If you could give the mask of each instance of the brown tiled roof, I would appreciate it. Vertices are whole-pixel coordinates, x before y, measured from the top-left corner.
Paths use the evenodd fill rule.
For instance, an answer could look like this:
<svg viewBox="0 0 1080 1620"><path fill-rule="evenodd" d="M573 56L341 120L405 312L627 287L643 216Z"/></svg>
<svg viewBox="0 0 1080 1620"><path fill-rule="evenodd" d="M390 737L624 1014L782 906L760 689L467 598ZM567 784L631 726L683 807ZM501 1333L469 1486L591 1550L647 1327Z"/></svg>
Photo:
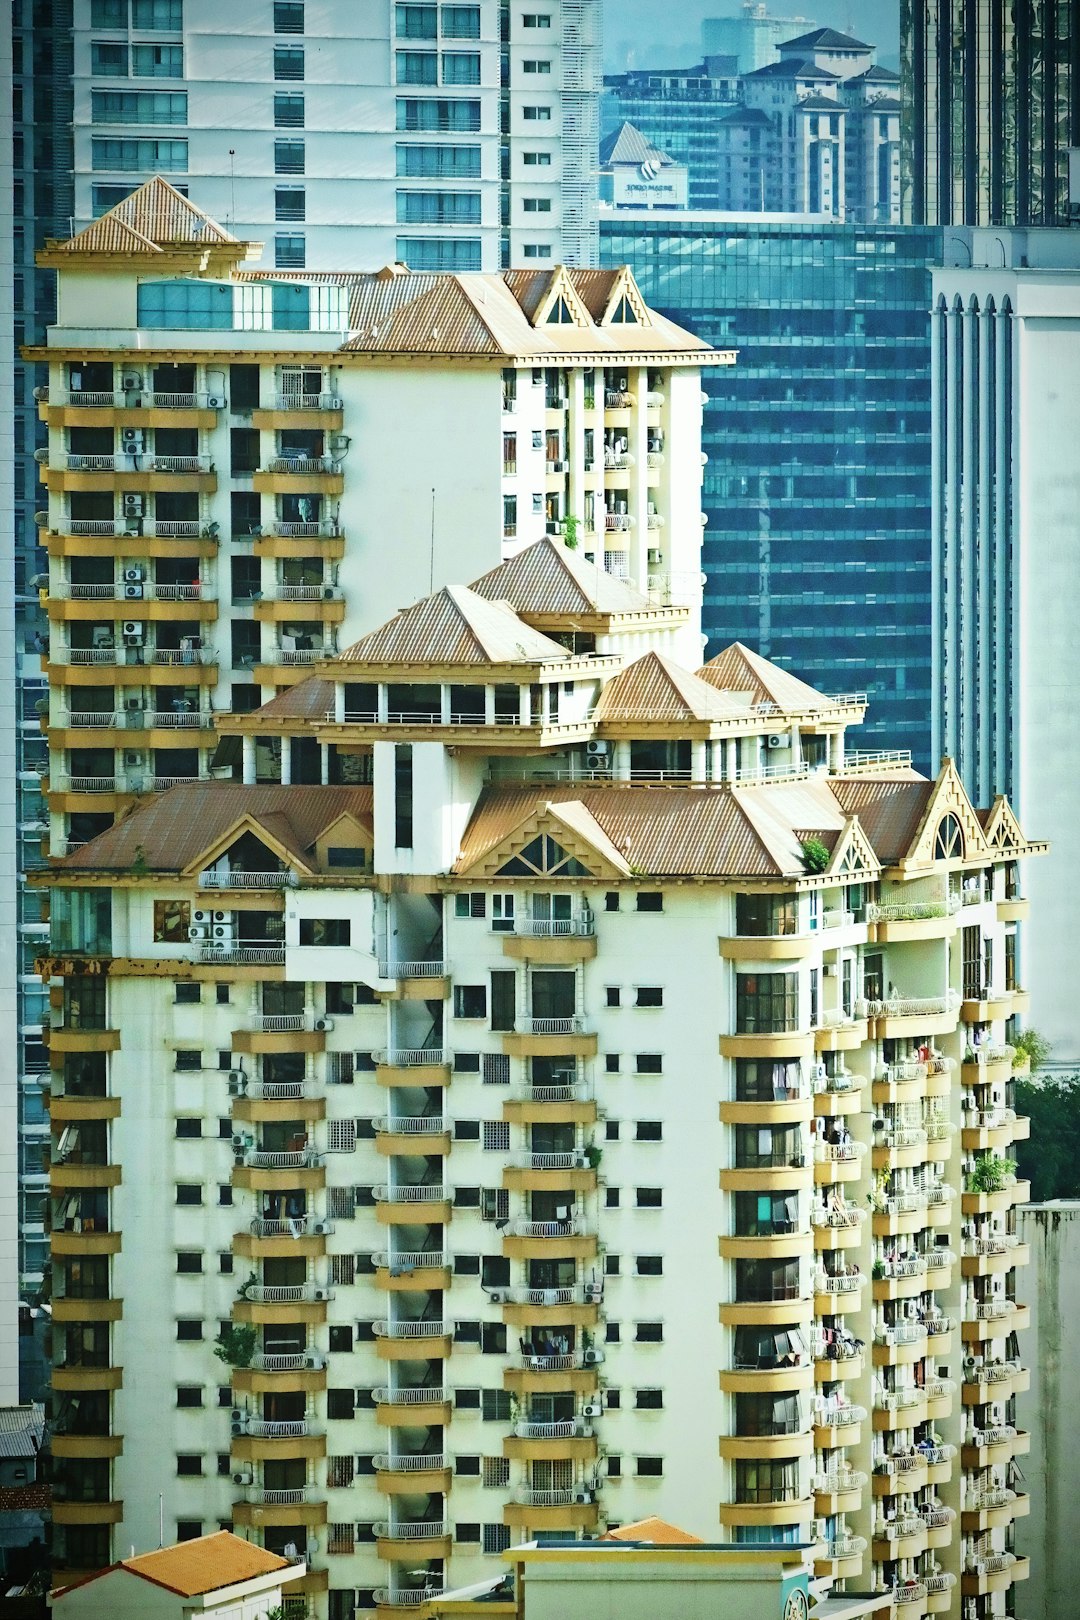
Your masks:
<svg viewBox="0 0 1080 1620"><path fill-rule="evenodd" d="M273 719L311 719L324 720L327 713L333 710L334 700L334 683L315 677L311 677L283 690L251 713Z"/></svg>
<svg viewBox="0 0 1080 1620"><path fill-rule="evenodd" d="M372 826L372 792L371 787L248 785L228 781L178 785L141 803L126 817L58 863L58 872L99 871L128 871L137 863L154 872L181 872L245 815L263 827L269 835L300 855L311 849L319 833L345 811L354 814L367 828Z"/></svg>
<svg viewBox="0 0 1080 1620"><path fill-rule="evenodd" d="M703 680L724 691L748 695L752 704L773 702L780 710L801 712L826 709L832 706L832 700L739 642L735 642L703 666L698 673Z"/></svg>
<svg viewBox="0 0 1080 1620"><path fill-rule="evenodd" d="M934 784L913 772L892 772L888 777L878 778L859 775L832 779L832 788L836 799L847 813L856 815L880 859L887 864L905 857L913 841L926 809Z"/></svg>
<svg viewBox="0 0 1080 1620"><path fill-rule="evenodd" d="M733 703L714 687L654 650L626 666L603 687L595 708L596 718L601 722L645 721L716 721L745 716L746 708Z"/></svg>
<svg viewBox="0 0 1080 1620"><path fill-rule="evenodd" d="M340 656L339 662L369 665L419 664L475 666L563 661L571 658L565 648L528 626L507 603L490 601L466 587L448 586L397 614L393 619L349 647Z"/></svg>
<svg viewBox="0 0 1080 1620"><path fill-rule="evenodd" d="M58 246L62 252L77 254L89 252L155 254L171 246L209 246L233 243L238 241L160 176L154 176L86 228Z"/></svg>
<svg viewBox="0 0 1080 1620"><path fill-rule="evenodd" d="M651 1517L621 1526L617 1529L607 1531L599 1539L609 1541L643 1542L659 1545L703 1545L701 1539L657 1517Z"/></svg>
<svg viewBox="0 0 1080 1620"><path fill-rule="evenodd" d="M525 548L471 584L472 591L490 600L506 600L522 617L631 614L649 611L649 601L623 580L612 575L553 538L546 537Z"/></svg>
<svg viewBox="0 0 1080 1620"><path fill-rule="evenodd" d="M123 1570L183 1597L193 1597L209 1593L261 1576L281 1572L283 1581L293 1578L295 1567L290 1561L226 1531L214 1533L125 1559L76 1584L83 1587L107 1575Z"/></svg>

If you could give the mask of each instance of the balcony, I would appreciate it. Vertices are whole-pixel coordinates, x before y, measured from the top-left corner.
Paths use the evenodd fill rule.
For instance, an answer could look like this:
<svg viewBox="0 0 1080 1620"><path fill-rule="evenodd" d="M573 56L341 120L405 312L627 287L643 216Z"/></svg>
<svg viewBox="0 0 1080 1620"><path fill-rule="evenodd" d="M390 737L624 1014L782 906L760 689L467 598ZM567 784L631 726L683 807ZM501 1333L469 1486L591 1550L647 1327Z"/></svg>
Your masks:
<svg viewBox="0 0 1080 1620"><path fill-rule="evenodd" d="M381 1155L390 1156L400 1154L445 1154L450 1148L450 1122L446 1117L436 1114L387 1116L378 1116L373 1122L376 1135L376 1149Z"/></svg>
<svg viewBox="0 0 1080 1620"><path fill-rule="evenodd" d="M137 473L154 474L205 475L214 473L214 464L210 456L183 456L120 452L112 454L76 454L58 455L54 460L51 454L45 464L47 470L74 473L87 473L126 474Z"/></svg>
<svg viewBox="0 0 1080 1620"><path fill-rule="evenodd" d="M283 1304L324 1302L333 1297L333 1290L329 1287L310 1283L291 1285L269 1285L256 1282L245 1285L242 1294L242 1300L254 1304Z"/></svg>
<svg viewBox="0 0 1080 1620"><path fill-rule="evenodd" d="M257 1417L247 1417L242 1420L242 1434L248 1438L271 1440L285 1440L316 1437L322 1433L310 1418L305 1418L283 1421L272 1421Z"/></svg>
<svg viewBox="0 0 1080 1620"><path fill-rule="evenodd" d="M562 1017L523 1017L515 1020L514 1033L528 1036L579 1035L585 1033L585 1019L580 1016L575 1015Z"/></svg>
<svg viewBox="0 0 1080 1620"><path fill-rule="evenodd" d="M275 889L299 886L299 877L295 871L287 870L267 872L233 870L224 871L207 870L199 873L198 883L199 889Z"/></svg>
<svg viewBox="0 0 1080 1620"><path fill-rule="evenodd" d="M206 965L227 963L239 965L266 966L283 965L285 960L284 944L270 943L264 940L242 941L221 941L196 944L194 958L197 963Z"/></svg>
<svg viewBox="0 0 1080 1620"><path fill-rule="evenodd" d="M314 1350L304 1350L299 1352L280 1353L254 1352L249 1366L251 1370L271 1374L283 1374L304 1371L322 1371L326 1363L320 1353Z"/></svg>
<svg viewBox="0 0 1080 1620"><path fill-rule="evenodd" d="M379 1587L373 1590L373 1598L377 1608L421 1607L427 1604L430 1600L443 1595L443 1589L439 1584L417 1588L399 1588Z"/></svg>
<svg viewBox="0 0 1080 1620"><path fill-rule="evenodd" d="M443 1520L378 1521L374 1526L377 1556L391 1561L403 1558L438 1557L449 1555L451 1526Z"/></svg>
<svg viewBox="0 0 1080 1620"><path fill-rule="evenodd" d="M377 1339L400 1341L412 1344L451 1339L453 1331L452 1323L435 1320L414 1319L399 1321L383 1319L373 1323L373 1333Z"/></svg>
<svg viewBox="0 0 1080 1620"><path fill-rule="evenodd" d="M423 1249L425 1250L378 1251L372 1255L373 1263L378 1270L387 1271L391 1277L411 1277L416 1272L449 1270L453 1258L443 1250Z"/></svg>
<svg viewBox="0 0 1080 1620"><path fill-rule="evenodd" d="M448 969L446 962L441 959L416 959L395 962L383 961L379 963L379 977L385 979L439 979L447 977Z"/></svg>
<svg viewBox="0 0 1080 1620"><path fill-rule="evenodd" d="M249 1222L249 1232L253 1237L265 1239L269 1238L284 1237L294 1240L310 1236L324 1236L335 1231L334 1223L326 1218L307 1214L283 1219L258 1217ZM250 1292L247 1297L255 1297Z"/></svg>
<svg viewBox="0 0 1080 1620"><path fill-rule="evenodd" d="M429 1492L441 1493L450 1487L449 1472L453 1465L453 1458L443 1453L411 1452L379 1453L372 1459L378 1477L376 1481L377 1488L392 1494L400 1493L419 1494Z"/></svg>
<svg viewBox="0 0 1080 1620"><path fill-rule="evenodd" d="M440 1385L408 1385L397 1388L381 1386L374 1389L373 1398L377 1407L385 1410L379 1413L379 1422L389 1422L385 1409L389 1407L398 1407L406 1416L404 1421L414 1426L424 1426L430 1422L442 1422L440 1417L429 1417L429 1412L435 1412L450 1401L452 1392Z"/></svg>
<svg viewBox="0 0 1080 1620"><path fill-rule="evenodd" d="M324 1155L309 1145L304 1147L290 1150L276 1150L255 1148L244 1150L243 1163L245 1168L263 1170L295 1170L319 1168L324 1164Z"/></svg>
<svg viewBox="0 0 1080 1620"><path fill-rule="evenodd" d="M343 464L333 458L321 456L310 457L304 456L279 456L271 459L263 471L273 474L283 474L293 476L326 475L336 475L341 473Z"/></svg>

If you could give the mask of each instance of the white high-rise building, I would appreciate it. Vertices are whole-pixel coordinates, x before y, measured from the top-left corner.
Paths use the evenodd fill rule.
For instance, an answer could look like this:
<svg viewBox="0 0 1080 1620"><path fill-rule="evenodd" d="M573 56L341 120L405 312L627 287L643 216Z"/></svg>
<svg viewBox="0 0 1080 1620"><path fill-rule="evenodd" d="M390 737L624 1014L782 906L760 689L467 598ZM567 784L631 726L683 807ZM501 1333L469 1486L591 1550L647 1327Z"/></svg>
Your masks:
<svg viewBox="0 0 1080 1620"><path fill-rule="evenodd" d="M211 0L75 0L75 211L77 224L86 224L155 173L163 173L238 236L267 242L267 261L281 268L371 268L400 259L416 270L490 270L511 265L596 262L596 154L599 138L600 0L540 0L524 9L495 0L472 3L396 3L392 0L235 0L225 8Z"/></svg>
<svg viewBox="0 0 1080 1620"><path fill-rule="evenodd" d="M1075 449L1080 425L1080 243L1065 230L949 230L944 244L948 265L934 273L933 366L934 701L933 757L953 756L969 791L982 803L1007 792L1021 815L1035 813L1051 844L1051 857L1033 874L1030 892L1038 922L1028 937L1022 977L1032 996L1032 1020L1053 1042L1055 1062L1073 1068L1080 1057L1068 956L1061 948L1070 931L1068 875L1080 844L1076 775L1061 764L1080 692L1080 642L1075 631L1080 582L1080 507Z"/></svg>

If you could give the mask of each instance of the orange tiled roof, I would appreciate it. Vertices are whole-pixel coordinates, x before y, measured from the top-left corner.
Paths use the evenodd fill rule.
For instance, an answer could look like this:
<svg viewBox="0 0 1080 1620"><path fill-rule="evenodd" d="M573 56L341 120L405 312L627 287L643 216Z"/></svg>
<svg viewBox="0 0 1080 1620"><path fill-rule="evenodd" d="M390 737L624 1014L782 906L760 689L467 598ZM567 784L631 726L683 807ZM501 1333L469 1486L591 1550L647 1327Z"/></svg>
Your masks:
<svg viewBox="0 0 1080 1620"><path fill-rule="evenodd" d="M701 1539L657 1517L650 1517L606 1532L600 1539L617 1541L648 1542L658 1545L704 1545Z"/></svg>
<svg viewBox="0 0 1080 1620"><path fill-rule="evenodd" d="M604 686L594 712L599 721L612 723L629 721L692 722L720 721L747 715L746 706L733 703L727 695L699 677L654 651L629 664Z"/></svg>
<svg viewBox="0 0 1080 1620"><path fill-rule="evenodd" d="M565 648L528 626L507 603L489 601L464 586L447 586L408 608L345 650L338 661L364 665L406 664L471 665L545 663L570 659Z"/></svg>
<svg viewBox="0 0 1080 1620"><path fill-rule="evenodd" d="M236 243L236 239L159 175L155 176L66 242L55 244L64 253L79 254L87 252L157 254L172 246L210 246Z"/></svg>
<svg viewBox="0 0 1080 1620"><path fill-rule="evenodd" d="M749 701L753 704L771 702L785 712L821 711L832 706L833 700L739 642L735 642L703 666L698 674L705 681L721 690L749 695Z"/></svg>
<svg viewBox="0 0 1080 1620"><path fill-rule="evenodd" d="M649 612L650 602L625 581L611 574L551 537L542 538L472 582L470 589L489 600L506 600L522 618L591 615L606 616Z"/></svg>

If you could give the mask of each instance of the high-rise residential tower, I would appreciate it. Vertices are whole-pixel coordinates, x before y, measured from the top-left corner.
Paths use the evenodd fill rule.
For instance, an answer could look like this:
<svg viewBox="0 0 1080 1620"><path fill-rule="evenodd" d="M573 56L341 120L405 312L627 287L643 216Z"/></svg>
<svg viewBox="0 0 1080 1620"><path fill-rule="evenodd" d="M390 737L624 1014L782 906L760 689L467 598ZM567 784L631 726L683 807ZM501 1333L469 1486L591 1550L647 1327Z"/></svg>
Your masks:
<svg viewBox="0 0 1080 1620"><path fill-rule="evenodd" d="M544 0L524 8L498 0L415 2L411 0L236 0L224 9L212 0L75 0L75 217L83 225L155 173L165 174L236 235L269 243L269 258L280 268L369 268L400 259L416 270L488 270L510 265L596 263L596 159L600 78L600 0Z"/></svg>
<svg viewBox="0 0 1080 1620"><path fill-rule="evenodd" d="M901 63L905 117L902 164L905 220L942 225L1062 225L1076 218L1070 205L1069 148L1080 146L1080 3L1067 0L901 0Z"/></svg>

